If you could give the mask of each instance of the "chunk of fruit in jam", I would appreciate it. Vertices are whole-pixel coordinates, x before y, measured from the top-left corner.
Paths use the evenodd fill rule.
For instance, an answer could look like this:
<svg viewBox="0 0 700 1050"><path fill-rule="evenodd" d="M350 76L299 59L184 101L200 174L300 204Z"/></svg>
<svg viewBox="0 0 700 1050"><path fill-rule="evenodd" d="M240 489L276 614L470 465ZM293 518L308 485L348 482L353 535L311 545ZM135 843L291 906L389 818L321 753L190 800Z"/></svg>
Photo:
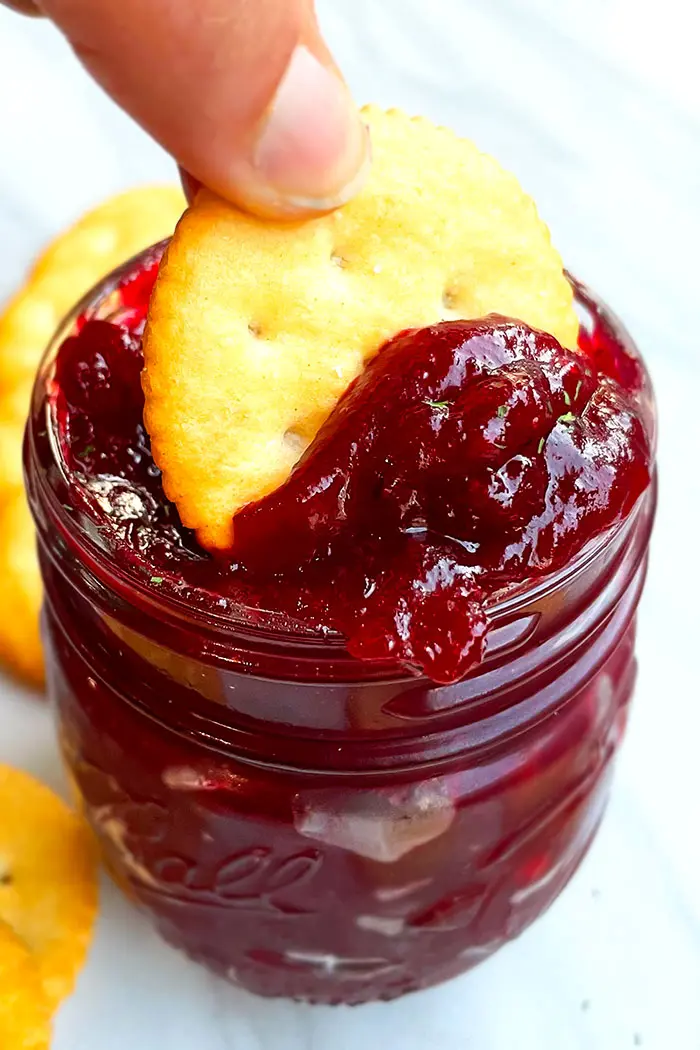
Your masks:
<svg viewBox="0 0 700 1050"><path fill-rule="evenodd" d="M66 399L72 406L90 418L93 427L106 426L113 434L120 421L121 413L127 412L126 424L135 415L138 423L138 407L130 393L140 378L141 362L138 347L125 329L100 319L86 323L80 334L65 341L57 363L56 379Z"/></svg>
<svg viewBox="0 0 700 1050"><path fill-rule="evenodd" d="M346 393L285 484L264 499L243 509L234 519L235 546L231 562L212 559L196 545L165 496L142 422L143 399L139 379L143 312L131 303L119 326L91 320L60 349L56 373L56 409L64 456L96 517L111 509L113 554L182 596L189 586L198 603L220 610L221 599L278 612L345 633L350 653L365 660L389 659L441 682L457 681L481 660L485 644L488 600L496 592L565 565L589 540L627 514L649 481L650 445L634 395L635 363L619 345L591 357L563 349L553 337L497 315L472 321L455 321L401 333L380 351ZM110 491L119 495L119 507L109 508ZM141 498L125 500L125 485ZM108 478L96 494L95 478ZM134 522L124 513L134 504Z"/></svg>

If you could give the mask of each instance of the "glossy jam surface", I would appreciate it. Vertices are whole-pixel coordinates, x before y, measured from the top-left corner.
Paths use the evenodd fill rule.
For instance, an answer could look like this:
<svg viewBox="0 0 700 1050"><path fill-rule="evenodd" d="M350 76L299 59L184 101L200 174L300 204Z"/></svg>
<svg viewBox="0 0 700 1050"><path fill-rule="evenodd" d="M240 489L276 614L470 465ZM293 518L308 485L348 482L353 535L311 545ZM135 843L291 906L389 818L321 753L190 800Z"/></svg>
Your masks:
<svg viewBox="0 0 700 1050"><path fill-rule="evenodd" d="M328 622L348 635L350 652L367 659L395 658L441 682L456 681L482 660L487 625L485 602L495 592L565 565L587 542L627 514L649 482L649 443L634 400L607 376L589 368L581 355L563 349L553 338L498 315L475 321L455 321L403 333L385 346L348 390L287 482L269 496L235 516L236 553L247 569L287 573L305 565L312 595L324 591L323 581L330 581L324 603ZM342 607L334 596L343 593Z"/></svg>
<svg viewBox="0 0 700 1050"><path fill-rule="evenodd" d="M621 328L583 288L577 289L588 361L542 346L512 322L440 328L440 339L408 336L416 362L444 354L395 424L390 448L371 422L382 410L380 379L356 407L351 397L291 478L288 492L248 510L240 519L240 565L215 562L200 550L165 499L140 420L139 336L151 272L137 273L79 320L37 388L26 453L29 495L37 524L44 586L47 680L58 714L64 756L111 874L169 941L246 990L334 1004L388 999L451 977L478 963L525 929L559 894L583 858L600 820L635 678L634 617L644 577L654 500L650 487L630 510L634 486L644 486L640 461L654 417L646 372ZM321 632L333 594L319 604L319 565L350 565L348 547L380 551L400 533L399 569L381 585L387 610L396 610L407 581L433 580L430 614L448 635L444 653L431 653L412 627L409 673L393 662L352 659L337 634ZM320 500L312 553L297 526L299 508L318 480L353 454L344 424L356 410L365 436L348 472L347 518L338 523L338 500ZM458 650L471 661L484 608L479 589L489 596L487 642L481 662L456 684L442 685L412 672L422 661L447 678ZM602 513L625 518L573 561L542 575L572 540L570 528L599 530ZM462 431L472 488L465 503L447 462ZM363 655L387 650L382 609L366 621ZM260 566L260 536L276 537L281 526L289 539L273 565ZM526 532L545 484L552 527ZM368 557L358 578L333 583L336 609L358 583L365 595ZM446 385L456 358L470 374L464 400ZM598 426L606 411L618 443L603 450ZM486 355L501 354L487 375L479 363ZM375 481L381 454L386 465L379 493ZM597 374L621 377L626 393ZM501 523L491 546L486 521ZM520 564L536 577L517 583ZM503 470L515 458L523 470ZM437 478L445 498L433 498Z"/></svg>
<svg viewBox="0 0 700 1050"><path fill-rule="evenodd" d="M486 605L493 595L565 566L589 541L625 517L649 482L650 448L637 397L644 372L634 359L566 351L551 337L498 315L475 321L455 321L403 333L386 345L347 391L285 485L235 516L235 546L228 561L210 559L197 545L165 497L143 425L140 336L151 268L127 285L128 301L114 321L88 319L59 350L55 378L56 409L62 449L88 512L102 528L102 539L117 560L143 572L156 587L197 595L198 604L219 609L222 601L274 609L315 627L343 633L350 653L366 660L393 660L440 683L457 681L482 660L488 623Z"/></svg>

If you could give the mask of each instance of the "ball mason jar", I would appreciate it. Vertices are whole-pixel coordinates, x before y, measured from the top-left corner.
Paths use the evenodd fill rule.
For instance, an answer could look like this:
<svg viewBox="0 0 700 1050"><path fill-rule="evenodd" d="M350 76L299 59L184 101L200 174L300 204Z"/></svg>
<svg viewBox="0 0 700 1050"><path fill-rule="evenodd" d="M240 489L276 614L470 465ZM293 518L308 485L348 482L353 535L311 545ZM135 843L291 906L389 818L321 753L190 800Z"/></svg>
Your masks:
<svg viewBox="0 0 700 1050"><path fill-rule="evenodd" d="M104 281L68 317L49 348L37 380L25 446L25 466L45 590L43 624L49 694L57 715L63 754L83 809L113 879L151 918L166 940L235 983L257 993L333 1004L393 998L464 972L519 934L553 902L578 867L599 827L635 681L635 614L644 579L656 493L652 484L623 522L598 538L561 571L529 582L492 603L485 662L457 684L442 687L386 663L362 663L348 656L341 638L289 631L270 615L219 616L177 602L114 562L92 523L70 511L71 477L60 460L49 397L57 349L85 315L110 316L119 308L120 282L144 262L142 256ZM585 339L614 338L636 353L624 328L588 290L575 283ZM653 401L645 378L647 404L653 426Z"/></svg>

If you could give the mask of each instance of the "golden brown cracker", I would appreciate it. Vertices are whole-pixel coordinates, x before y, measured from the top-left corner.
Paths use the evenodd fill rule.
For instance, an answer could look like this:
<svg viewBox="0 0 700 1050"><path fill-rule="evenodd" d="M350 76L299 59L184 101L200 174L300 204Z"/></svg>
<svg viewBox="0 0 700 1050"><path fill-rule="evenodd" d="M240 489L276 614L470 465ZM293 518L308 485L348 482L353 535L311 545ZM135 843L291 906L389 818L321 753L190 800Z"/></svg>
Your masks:
<svg viewBox="0 0 700 1050"><path fill-rule="evenodd" d="M9 303L0 321L0 391L24 377L31 384L40 357L64 316L99 280L138 252L171 233L185 205L182 190L173 186L145 186L126 191L92 209L48 246L35 263L24 286Z"/></svg>
<svg viewBox="0 0 700 1050"><path fill-rule="evenodd" d="M42 685L44 677L43 657L39 629L39 614L42 597L42 586L36 553L34 527L23 488L13 488L8 495L0 493L0 606L2 613L0 620L0 660L8 664L24 679L37 685Z"/></svg>
<svg viewBox="0 0 700 1050"><path fill-rule="evenodd" d="M547 229L515 178L470 143L423 120L370 107L364 113L372 134L374 163L368 184L354 200L337 212L297 224L265 222L243 213L204 189L181 221L164 260L151 303L145 341L146 423L168 495L203 544L216 549L231 546L233 513L281 484L344 390L372 355L399 330L456 317L474 317L497 311L549 331L567 345L575 345L578 326L569 285Z"/></svg>
<svg viewBox="0 0 700 1050"><path fill-rule="evenodd" d="M53 1008L71 992L91 941L97 906L97 862L94 842L87 826L66 804L46 787L22 771L0 765L0 921L6 923L28 947L38 966L45 995Z"/></svg>
<svg viewBox="0 0 700 1050"><path fill-rule="evenodd" d="M48 1050L51 1036L51 1008L43 989L40 972L32 955L26 946L8 925L0 921L0 1047L4 1050Z"/></svg>
<svg viewBox="0 0 700 1050"><path fill-rule="evenodd" d="M37 684L43 680L43 664L38 625L41 588L34 546L34 531L22 488L22 440L33 380L40 357L67 311L103 277L138 252L171 233L186 203L181 190L174 186L148 186L129 190L96 207L60 236L44 252L34 266L24 287L15 295L0 318L0 606L4 612L0 624L0 658L22 676Z"/></svg>

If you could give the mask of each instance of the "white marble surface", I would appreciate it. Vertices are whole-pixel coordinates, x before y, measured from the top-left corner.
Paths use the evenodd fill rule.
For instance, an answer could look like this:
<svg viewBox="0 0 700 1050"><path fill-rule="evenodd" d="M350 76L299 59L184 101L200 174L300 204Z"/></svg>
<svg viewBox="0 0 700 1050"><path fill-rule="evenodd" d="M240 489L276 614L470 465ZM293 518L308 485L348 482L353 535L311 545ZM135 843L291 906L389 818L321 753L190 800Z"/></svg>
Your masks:
<svg viewBox="0 0 700 1050"><path fill-rule="evenodd" d="M630 731L618 769L613 801L598 841L569 890L535 928L475 972L446 986L387 1006L334 1010L254 1000L220 983L158 943L140 918L106 886L96 944L75 996L59 1013L54 1050L316 1050L358 1050L379 1045L400 1050L700 1050L700 834L698 830L700 694L697 658L700 582L697 552L700 353L698 302L700 282L700 89L690 0L444 0L321 0L321 19L359 97L420 111L469 134L514 169L537 198L569 265L604 294L625 318L650 361L661 407L661 504L650 575L640 619L640 678ZM92 87L49 27L19 20L2 9L0 16L0 296L11 289L36 249L80 210L118 187L171 172L168 160ZM60 784L49 714L31 697L0 680L0 756Z"/></svg>

